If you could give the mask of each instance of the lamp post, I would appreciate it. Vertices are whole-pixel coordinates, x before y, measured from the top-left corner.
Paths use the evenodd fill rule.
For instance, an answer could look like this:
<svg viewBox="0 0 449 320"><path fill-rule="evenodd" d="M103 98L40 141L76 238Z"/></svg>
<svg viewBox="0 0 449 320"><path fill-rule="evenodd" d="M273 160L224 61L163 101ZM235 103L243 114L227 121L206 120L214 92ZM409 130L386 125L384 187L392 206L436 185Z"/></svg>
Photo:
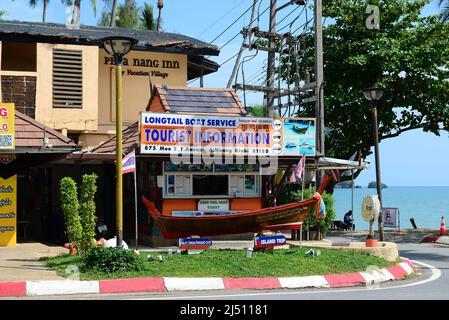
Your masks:
<svg viewBox="0 0 449 320"><path fill-rule="evenodd" d="M379 151L378 132L377 109L379 105L381 98L385 95L385 90L382 88L368 88L363 90L363 94L366 99L372 102L373 105L372 110L372 129L374 139L375 155L376 173L376 177L377 191L381 207L382 209L382 187L380 169ZM378 219L379 237L380 241L384 241L383 222L382 214L380 212Z"/></svg>
<svg viewBox="0 0 449 320"><path fill-rule="evenodd" d="M127 37L114 36L103 38L101 41L106 52L114 57L114 61L116 72L116 221L117 243L117 247L122 248L123 232L123 201L122 192L123 188L122 171L122 66L123 58L132 48L138 41L135 39Z"/></svg>

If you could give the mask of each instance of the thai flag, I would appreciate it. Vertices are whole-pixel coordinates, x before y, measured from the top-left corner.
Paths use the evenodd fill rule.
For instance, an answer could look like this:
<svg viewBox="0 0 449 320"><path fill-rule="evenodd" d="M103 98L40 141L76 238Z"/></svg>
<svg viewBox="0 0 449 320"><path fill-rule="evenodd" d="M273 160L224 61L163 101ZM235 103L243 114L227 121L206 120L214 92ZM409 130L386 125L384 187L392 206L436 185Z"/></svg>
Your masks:
<svg viewBox="0 0 449 320"><path fill-rule="evenodd" d="M295 169L290 178L290 183L294 183L298 182L301 178L301 175L304 168L305 156L303 156L298 163Z"/></svg>
<svg viewBox="0 0 449 320"><path fill-rule="evenodd" d="M122 161L122 174L130 173L131 172L135 172L136 168L136 164L135 151L132 151L132 152L125 156Z"/></svg>

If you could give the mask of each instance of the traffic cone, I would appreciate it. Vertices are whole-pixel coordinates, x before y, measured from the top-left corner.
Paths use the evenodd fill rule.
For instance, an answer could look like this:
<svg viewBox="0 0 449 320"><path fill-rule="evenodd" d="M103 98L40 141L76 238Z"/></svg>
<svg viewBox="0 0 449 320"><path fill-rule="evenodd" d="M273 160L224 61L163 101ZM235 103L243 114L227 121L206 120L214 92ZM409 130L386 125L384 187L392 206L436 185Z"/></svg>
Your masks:
<svg viewBox="0 0 449 320"><path fill-rule="evenodd" d="M441 221L440 232L440 236L442 236L446 235L446 228L444 220L444 216L442 216Z"/></svg>

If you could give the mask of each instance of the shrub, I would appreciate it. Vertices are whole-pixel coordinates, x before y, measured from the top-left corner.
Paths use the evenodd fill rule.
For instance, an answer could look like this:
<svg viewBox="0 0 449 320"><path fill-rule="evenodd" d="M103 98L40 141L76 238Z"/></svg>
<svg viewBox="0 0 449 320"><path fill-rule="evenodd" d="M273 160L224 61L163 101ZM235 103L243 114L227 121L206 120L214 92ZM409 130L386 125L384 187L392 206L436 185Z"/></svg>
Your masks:
<svg viewBox="0 0 449 320"><path fill-rule="evenodd" d="M77 194L77 187L75 181L69 177L65 177L61 180L60 185L61 207L64 214L65 223L67 232L67 236L69 243L74 243L78 245L81 239L82 235L82 228L78 211L79 211L79 206Z"/></svg>
<svg viewBox="0 0 449 320"><path fill-rule="evenodd" d="M95 246L94 238L95 236L96 216L95 214L96 210L96 206L94 200L95 194L97 190L96 182L97 176L96 174L85 174L82 178L82 183L80 199L80 206L79 211L82 228L81 245L82 249L85 250L91 247Z"/></svg>
<svg viewBox="0 0 449 320"><path fill-rule="evenodd" d="M119 248L112 247L108 248L94 248L87 250L84 259L84 267L86 272L100 272L104 273L125 272L134 272L143 271L146 267L147 264L143 258L136 254L131 250L126 250Z"/></svg>

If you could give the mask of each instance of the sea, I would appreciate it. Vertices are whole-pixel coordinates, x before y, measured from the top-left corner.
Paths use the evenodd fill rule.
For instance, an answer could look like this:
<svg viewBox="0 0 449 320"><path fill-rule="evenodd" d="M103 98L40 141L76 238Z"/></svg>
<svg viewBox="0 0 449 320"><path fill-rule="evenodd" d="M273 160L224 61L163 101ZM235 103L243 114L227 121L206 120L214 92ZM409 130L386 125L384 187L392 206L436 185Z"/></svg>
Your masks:
<svg viewBox="0 0 449 320"><path fill-rule="evenodd" d="M389 187L382 190L383 207L395 208L399 208L400 224L400 229L410 229L413 227L409 219L414 218L417 228L428 228L439 229L442 215L445 217L445 222L449 224L449 186L423 187L409 186L411 187ZM369 223L364 221L361 215L361 207L364 196L377 194L376 189L370 188L354 188L354 208L353 213L356 230L369 230ZM336 211L336 216L335 220L343 220L345 213L351 209L351 189L335 188L333 194L335 201L334 207ZM374 227L377 231L377 220Z"/></svg>

